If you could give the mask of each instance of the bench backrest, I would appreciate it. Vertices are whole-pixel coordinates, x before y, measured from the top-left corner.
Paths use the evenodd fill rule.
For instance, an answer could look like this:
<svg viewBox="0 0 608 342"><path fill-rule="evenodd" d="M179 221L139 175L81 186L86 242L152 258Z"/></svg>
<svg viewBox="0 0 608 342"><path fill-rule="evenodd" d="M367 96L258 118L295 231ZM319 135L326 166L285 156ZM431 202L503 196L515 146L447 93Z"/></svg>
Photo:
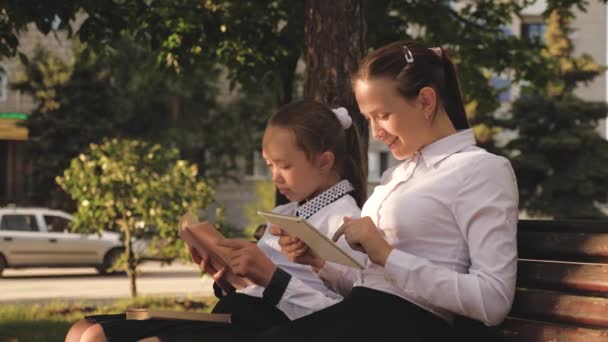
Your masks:
<svg viewBox="0 0 608 342"><path fill-rule="evenodd" d="M518 250L519 254L517 290L512 310L507 319L499 328L500 341L533 342L546 341L591 342L608 341L608 221L556 221L520 220L518 227Z"/></svg>

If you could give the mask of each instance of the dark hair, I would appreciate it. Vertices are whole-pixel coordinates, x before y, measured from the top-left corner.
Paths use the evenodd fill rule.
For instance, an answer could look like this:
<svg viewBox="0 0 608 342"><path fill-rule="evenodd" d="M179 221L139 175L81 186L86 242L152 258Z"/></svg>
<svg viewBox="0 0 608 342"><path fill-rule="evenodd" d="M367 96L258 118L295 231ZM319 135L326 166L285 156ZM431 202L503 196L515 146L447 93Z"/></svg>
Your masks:
<svg viewBox="0 0 608 342"><path fill-rule="evenodd" d="M352 77L353 86L356 81L380 78L388 78L396 81L398 91L405 99L415 98L423 87L431 87L436 91L439 101L444 107L452 123L457 130L469 128L455 67L444 49L438 48L429 49L414 41L397 41L384 46L374 51L362 60L357 70ZM413 63L406 60L404 45L413 57Z"/></svg>
<svg viewBox="0 0 608 342"><path fill-rule="evenodd" d="M360 208L367 198L367 184L362 162L363 158L359 132L354 123L346 130L341 126L340 122L332 110L324 104L311 100L301 100L285 105L272 115L268 122L267 126L283 127L293 131L296 139L296 144L306 155L309 160L322 153L329 151L333 152L335 159L334 167L340 177L349 180L355 188L353 196Z"/></svg>

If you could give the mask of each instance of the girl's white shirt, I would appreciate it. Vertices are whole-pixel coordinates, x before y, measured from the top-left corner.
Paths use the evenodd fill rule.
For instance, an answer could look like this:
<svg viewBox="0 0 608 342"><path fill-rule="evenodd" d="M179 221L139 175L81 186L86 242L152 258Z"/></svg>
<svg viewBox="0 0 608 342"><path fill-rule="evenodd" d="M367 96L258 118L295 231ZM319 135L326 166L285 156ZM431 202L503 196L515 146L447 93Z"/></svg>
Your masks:
<svg viewBox="0 0 608 342"><path fill-rule="evenodd" d="M381 181L363 207L361 217L369 216L393 248L383 267L366 260L366 268L361 271L328 262L319 274L328 286L344 294L353 286L362 286L394 294L430 311L451 322L455 313L482 321L488 325L497 325L505 318L511 307L515 290L517 259L516 235L518 216L518 193L515 175L508 160L475 146L475 138L472 130L465 130L449 136L423 148L418 154L385 172Z"/></svg>
<svg viewBox="0 0 608 342"><path fill-rule="evenodd" d="M278 237L269 233L269 228L256 245L279 267L292 275L292 280L297 279L297 281L290 281L287 289L277 306L282 311L291 319L296 319L324 308L342 300L342 296L330 290L310 267L289 261L285 255L281 253L281 249L278 243ZM344 217L359 218L361 211L353 197L347 194L322 208L306 220L327 236L331 238L343 222ZM272 212L295 216L297 208L297 203L289 203L274 208ZM238 292L261 298L265 287L253 285L246 288L238 290ZM351 250L345 242L339 244L354 257L363 262L364 258L363 254Z"/></svg>

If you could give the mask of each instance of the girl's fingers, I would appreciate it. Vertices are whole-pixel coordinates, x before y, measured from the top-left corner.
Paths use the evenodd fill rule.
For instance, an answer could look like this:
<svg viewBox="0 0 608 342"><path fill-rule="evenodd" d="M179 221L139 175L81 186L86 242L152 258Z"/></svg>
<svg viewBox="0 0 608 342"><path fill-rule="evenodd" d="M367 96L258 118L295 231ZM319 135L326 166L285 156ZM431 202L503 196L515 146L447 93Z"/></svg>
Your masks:
<svg viewBox="0 0 608 342"><path fill-rule="evenodd" d="M287 235L284 231L284 230L277 226L271 226L270 228L269 226L269 231L272 235L279 236L283 236Z"/></svg>
<svg viewBox="0 0 608 342"><path fill-rule="evenodd" d="M294 256L298 257L304 255L308 250L308 248L303 248L299 249L293 252Z"/></svg>
<svg viewBox="0 0 608 342"><path fill-rule="evenodd" d="M219 282L222 278L225 273L226 268L225 267L211 275L213 276L211 277L213 278L215 282Z"/></svg>
<svg viewBox="0 0 608 342"><path fill-rule="evenodd" d="M222 239L217 242L217 246L230 248L235 249L240 249L250 244L250 242L242 240L234 239L229 239L226 238Z"/></svg>

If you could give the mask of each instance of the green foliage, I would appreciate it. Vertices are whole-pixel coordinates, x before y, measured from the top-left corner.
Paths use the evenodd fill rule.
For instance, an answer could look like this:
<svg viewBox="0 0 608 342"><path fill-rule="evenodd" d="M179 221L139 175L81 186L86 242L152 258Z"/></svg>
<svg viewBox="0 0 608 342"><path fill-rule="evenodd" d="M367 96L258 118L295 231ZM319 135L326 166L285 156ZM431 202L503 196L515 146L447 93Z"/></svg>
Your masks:
<svg viewBox="0 0 608 342"><path fill-rule="evenodd" d="M533 215L548 215L558 219L571 218L583 218L590 219L605 218L606 214L598 209L597 204L605 204L607 200L608 178L608 142L596 132L600 120L606 118L608 111L607 103L585 101L574 96L573 91L577 85L592 80L601 68L587 56L576 57L572 56L572 43L568 35L570 31L567 18L563 13L554 10L550 16L546 34L547 46L542 53L549 58L548 70L552 73L552 77L546 82L535 83L525 89L523 95L512 105L512 116L501 123L506 127L517 132L518 136L506 145L504 150L510 156L518 179L520 196L520 207Z"/></svg>
<svg viewBox="0 0 608 342"><path fill-rule="evenodd" d="M523 97L513 104L513 116L506 127L518 130L518 137L511 141L506 148L512 156L511 160L517 175L520 195L520 207L533 215L549 215L558 219L571 218L601 218L606 216L596 208L595 203L605 203L608 186L608 142L595 131L599 120L608 114L608 107L603 103L589 103L573 97L558 99L546 96Z"/></svg>
<svg viewBox="0 0 608 342"><path fill-rule="evenodd" d="M251 153L259 144L260 134L273 103L272 98L262 92L244 94L233 102L225 105L217 105L219 69L210 61L201 60L187 73L177 74L168 70L156 68L155 58L146 47L136 44L131 36L125 35L120 39L116 53L98 54L76 42L73 61L64 61L39 47L30 57L23 56L24 72L13 86L34 96L39 105L25 123L29 130L28 153L31 157L34 180L34 193L29 194L29 202L63 208L69 211L74 210L54 181L77 155L91 143L98 143L105 137L127 137L177 147L183 158L200 164L200 172L209 179L236 179L238 174L237 157Z"/></svg>
<svg viewBox="0 0 608 342"><path fill-rule="evenodd" d="M574 47L569 37L573 30L568 26L571 20L568 14L563 13L555 9L549 17L546 34L547 47L542 51L543 55L547 56L552 59L552 63L548 65L556 76L547 83L547 92L550 96L559 97L566 95L571 94L577 85L581 83L585 84L591 81L607 68L601 67L587 54L576 57L572 56Z"/></svg>
<svg viewBox="0 0 608 342"><path fill-rule="evenodd" d="M54 178L68 166L71 159L76 156L92 142L98 142L105 136L112 136L124 117L113 109L113 101L116 97L110 86L111 76L103 65L98 65L96 55L83 52L82 47L77 47L75 52L78 62L64 61L38 47L32 56L21 58L24 65L24 71L13 85L17 89L32 94L38 103L37 107L31 114L25 124L29 131L30 138L27 143L27 152L32 162L35 193L28 195L33 203L42 203L51 199L49 204L54 207L62 207L66 209L64 197L54 182Z"/></svg>
<svg viewBox="0 0 608 342"><path fill-rule="evenodd" d="M209 186L198 179L198 169L196 165L178 159L179 153L176 149L166 148L135 140L111 139L99 144L91 144L89 150L73 159L62 177L57 177L57 183L78 203L72 230L80 232L99 231L103 229L121 231L126 237L140 235L155 226L153 246L161 257L173 257L180 256L188 260L184 245L177 235L177 218L186 212L205 208L213 200L213 192Z"/></svg>
<svg viewBox="0 0 608 342"><path fill-rule="evenodd" d="M265 224L266 222L264 218L257 214L257 210L270 210L274 208L275 204L275 197L276 189L274 183L269 180L254 181L254 188L256 196L255 200L245 205L245 213L249 223L248 224L245 230L248 236L252 237L257 228L260 224Z"/></svg>

